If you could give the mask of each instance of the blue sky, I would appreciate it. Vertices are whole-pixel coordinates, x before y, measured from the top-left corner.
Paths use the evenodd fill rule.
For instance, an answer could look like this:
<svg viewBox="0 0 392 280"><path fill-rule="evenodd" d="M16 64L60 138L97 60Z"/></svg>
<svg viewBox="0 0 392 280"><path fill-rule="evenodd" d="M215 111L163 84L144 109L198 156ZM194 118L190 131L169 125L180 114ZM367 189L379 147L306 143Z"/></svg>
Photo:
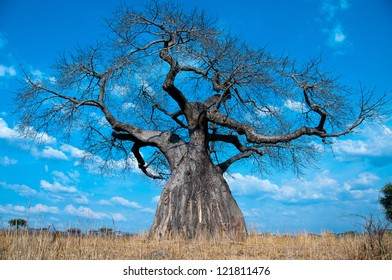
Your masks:
<svg viewBox="0 0 392 280"><path fill-rule="evenodd" d="M15 133L19 121L12 115L14 91L19 87L17 80L22 78L20 65L38 79L51 79L51 65L62 52L71 50L76 46L95 42L104 31L103 17L108 17L121 1L85 0L57 0L18 1L4 0L0 2L0 92L2 99L0 106L0 226L5 228L9 219L17 217L29 219L30 226L43 227L52 224L61 230L76 225L84 228L114 227L118 230L138 233L147 230L152 223L157 202L162 186L146 178L135 168L118 177L101 175L94 162L84 166L80 163L81 150L76 142L64 143L54 135L43 134L44 143L39 145L19 138ZM359 229L355 219L345 216L351 214L367 215L371 212L381 214L377 201L380 188L387 182L392 181L392 125L391 116L387 116L381 125L365 125L355 134L342 138L320 158L317 168L304 170L305 174L301 179L289 172L276 172L264 176L253 174L251 165L229 170L231 175L226 177L247 222L259 232L294 232L298 231L321 232L325 230L339 232ZM358 88L360 83L381 93L392 88L391 77L392 51L392 5L391 1L339 0L260 1L252 0L201 0L197 1L184 1L186 7L198 6L209 14L218 18L219 24L242 36L256 46L266 46L269 51L276 54L284 53L296 58L298 62L321 53L325 61L324 67L340 75L343 82ZM141 1L127 1L137 3Z"/></svg>

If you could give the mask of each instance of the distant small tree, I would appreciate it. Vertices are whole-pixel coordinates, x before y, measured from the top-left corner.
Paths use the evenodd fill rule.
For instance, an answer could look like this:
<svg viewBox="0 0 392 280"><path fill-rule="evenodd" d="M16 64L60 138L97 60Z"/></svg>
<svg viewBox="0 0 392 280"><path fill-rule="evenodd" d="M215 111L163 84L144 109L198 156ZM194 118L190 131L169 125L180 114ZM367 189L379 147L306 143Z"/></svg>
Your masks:
<svg viewBox="0 0 392 280"><path fill-rule="evenodd" d="M19 229L20 227L24 228L27 227L28 223L27 220L19 218L17 219L13 219L9 220L8 224L9 224L10 227L16 227L16 229Z"/></svg>
<svg viewBox="0 0 392 280"><path fill-rule="evenodd" d="M77 228L70 228L69 230L68 228L68 233L72 235L79 235L81 234L81 230Z"/></svg>
<svg viewBox="0 0 392 280"><path fill-rule="evenodd" d="M391 223L392 221L392 183L387 183L381 190L382 195L379 199L379 201L384 208L386 217Z"/></svg>
<svg viewBox="0 0 392 280"><path fill-rule="evenodd" d="M100 234L103 235L110 235L112 233L112 229L107 227L103 227L99 229Z"/></svg>

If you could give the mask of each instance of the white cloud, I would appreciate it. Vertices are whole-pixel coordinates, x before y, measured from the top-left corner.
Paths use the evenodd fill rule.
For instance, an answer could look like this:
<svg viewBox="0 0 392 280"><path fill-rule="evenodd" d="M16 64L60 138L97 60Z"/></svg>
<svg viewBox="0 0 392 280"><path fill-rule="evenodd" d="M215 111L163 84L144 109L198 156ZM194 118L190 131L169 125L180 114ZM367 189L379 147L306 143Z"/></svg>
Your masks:
<svg viewBox="0 0 392 280"><path fill-rule="evenodd" d="M75 208L71 203L64 208L64 212L75 216L88 218L97 219L109 218L111 217L107 214L99 212L95 212L89 208L82 206Z"/></svg>
<svg viewBox="0 0 392 280"><path fill-rule="evenodd" d="M98 201L98 203L99 205L110 206L112 205L112 203L106 200L102 200Z"/></svg>
<svg viewBox="0 0 392 280"><path fill-rule="evenodd" d="M5 183L7 182L0 182L0 186L4 188L5 189L10 189L18 193L19 195L24 196L33 196L37 194L37 191L31 188L26 185L10 184Z"/></svg>
<svg viewBox="0 0 392 280"><path fill-rule="evenodd" d="M75 158L83 158L86 153L85 151L79 149L67 144L62 144L60 148L63 152L67 152L70 153L71 156Z"/></svg>
<svg viewBox="0 0 392 280"><path fill-rule="evenodd" d="M63 172L55 170L55 171L52 172L52 173L55 177L56 182L58 180L63 183L66 184L70 182L70 180Z"/></svg>
<svg viewBox="0 0 392 280"><path fill-rule="evenodd" d="M119 96L123 96L127 95L127 94L129 90L129 86L113 85L111 89L111 93L114 95Z"/></svg>
<svg viewBox="0 0 392 280"><path fill-rule="evenodd" d="M141 213L142 212L148 213L155 214L156 210L151 208L145 208L141 209Z"/></svg>
<svg viewBox="0 0 392 280"><path fill-rule="evenodd" d="M154 196L151 200L152 203L158 203L160 198L160 196Z"/></svg>
<svg viewBox="0 0 392 280"><path fill-rule="evenodd" d="M351 197L356 200L370 201L373 198L378 197L379 193L379 190L373 189L366 189L364 190L351 190L350 193Z"/></svg>
<svg viewBox="0 0 392 280"><path fill-rule="evenodd" d="M15 159L9 158L6 156L2 157L0 157L0 165L6 166L11 165L17 164L18 161Z"/></svg>
<svg viewBox="0 0 392 280"><path fill-rule="evenodd" d="M75 203L82 204L88 204L89 201L87 197L83 195L82 196L78 198L74 198Z"/></svg>
<svg viewBox="0 0 392 280"><path fill-rule="evenodd" d="M57 82L56 78L54 77L49 77L48 80L51 84L56 84Z"/></svg>
<svg viewBox="0 0 392 280"><path fill-rule="evenodd" d="M380 178L376 175L374 173L368 172L363 172L358 175L358 179L354 181L357 184L369 186L374 186L376 183Z"/></svg>
<svg viewBox="0 0 392 280"><path fill-rule="evenodd" d="M23 206L15 206L11 204L8 204L4 206L0 205L0 213L7 214L17 215L21 213L16 213L19 212L25 212L26 210L27 209Z"/></svg>
<svg viewBox="0 0 392 280"><path fill-rule="evenodd" d="M286 99L288 100L285 100L284 105L286 107L293 111L300 112L304 112L306 107L304 103L296 101L290 99Z"/></svg>
<svg viewBox="0 0 392 280"><path fill-rule="evenodd" d="M68 171L68 176L75 182L79 182L80 180L79 181L80 173L76 170L72 171Z"/></svg>
<svg viewBox="0 0 392 280"><path fill-rule="evenodd" d="M40 187L45 190L52 192L59 192L74 193L78 190L73 186L68 187L63 185L58 182L55 182L52 184L44 180L41 180L40 183Z"/></svg>
<svg viewBox="0 0 392 280"><path fill-rule="evenodd" d="M18 130L18 126L17 124L14 128L10 128L7 123L3 118L0 118L0 138L12 140L15 139L24 139L21 134ZM41 132L38 133L33 127L27 127L22 130L28 135L32 138L33 138L35 142L45 144L55 144L57 140L53 137L48 135L47 133Z"/></svg>
<svg viewBox="0 0 392 280"><path fill-rule="evenodd" d="M54 180L64 184L67 184L71 182L74 182L75 180L70 178L71 176L69 177L62 172L56 170L51 173L54 175ZM72 173L68 172L69 175L74 173Z"/></svg>
<svg viewBox="0 0 392 280"><path fill-rule="evenodd" d="M32 76L32 80L35 82L37 82L41 83L44 79L44 73L42 71L38 70L31 70L30 72Z"/></svg>
<svg viewBox="0 0 392 280"><path fill-rule="evenodd" d="M29 212L34 213L48 213L57 214L61 211L56 207L51 207L46 205L40 204L36 204L36 205L28 209Z"/></svg>
<svg viewBox="0 0 392 280"><path fill-rule="evenodd" d="M332 35L332 41L335 43L339 43L337 44L344 42L346 38L346 36L343 32L342 26L339 24L338 24L333 28L332 32L331 37Z"/></svg>
<svg viewBox="0 0 392 280"><path fill-rule="evenodd" d="M349 180L344 183L344 187L346 191L348 191L352 194L357 194L360 188L360 192L371 189L375 186L380 179L377 175L371 172L363 172L359 174L358 173L358 177L351 180Z"/></svg>
<svg viewBox="0 0 392 280"><path fill-rule="evenodd" d="M326 19L325 25L322 30L327 36L327 43L330 47L335 48L341 49L335 52L336 55L343 54L341 48L349 46L347 42L347 35L339 21L340 13L346 10L351 6L347 0L324 0L321 5L321 11L325 16L325 21Z"/></svg>
<svg viewBox="0 0 392 280"><path fill-rule="evenodd" d="M348 9L351 5L350 4L347 0L324 0L321 5L321 11L325 14L327 15L327 19L330 20L331 20L336 16L336 12Z"/></svg>
<svg viewBox="0 0 392 280"><path fill-rule="evenodd" d="M265 117L270 117L280 113L280 108L275 106L265 106L261 109L257 109L255 113L256 115L256 117L260 117L264 118ZM255 120L255 116L252 114L250 114L246 116L249 121L254 122Z"/></svg>
<svg viewBox="0 0 392 280"><path fill-rule="evenodd" d="M44 132L38 132L32 127L27 127L29 128L24 128L24 129L28 134L32 138L33 138L35 142L45 144L56 144L57 140L53 137Z"/></svg>
<svg viewBox="0 0 392 280"><path fill-rule="evenodd" d="M337 199L337 195L341 190L339 182L331 176L329 170L324 170L324 171L316 173L313 178L307 179L303 179L295 178L288 181L283 181L281 186L278 191L272 197L277 200L295 202L302 200L309 200L320 199L335 200Z"/></svg>
<svg viewBox="0 0 392 280"><path fill-rule="evenodd" d="M132 109L136 107L137 106L133 103L129 103L130 102L126 103L123 103L122 107L122 111L125 112L129 110L130 109Z"/></svg>
<svg viewBox="0 0 392 280"><path fill-rule="evenodd" d="M114 213L112 214L111 215L112 219L117 222L123 221L127 221L127 218L123 215L120 213Z"/></svg>
<svg viewBox="0 0 392 280"><path fill-rule="evenodd" d="M113 171L122 170L129 168L132 170L136 170L139 172L137 165L136 159L130 156L126 159L115 160L113 159L109 159L105 162L102 158L98 156L72 146L67 144L64 144L60 146L61 151L68 153L72 157L77 159L81 159L86 158L85 165L86 169L92 174L102 174L101 166L102 167L106 165ZM79 161L77 161L73 164L76 166L80 165L82 163Z"/></svg>
<svg viewBox="0 0 392 280"><path fill-rule="evenodd" d="M141 208L140 204L139 204L136 202L130 201L124 198L120 197L112 197L110 200L110 202L116 203L127 207L134 208Z"/></svg>
<svg viewBox="0 0 392 280"><path fill-rule="evenodd" d="M61 151L53 148L49 146L44 146L46 147L42 150L41 151L34 147L30 149L33 156L41 158L59 159L62 160L68 160L68 157Z"/></svg>
<svg viewBox="0 0 392 280"><path fill-rule="evenodd" d="M338 155L340 160L351 159L358 156L381 157L388 157L392 156L392 145L389 143L392 143L392 134L391 130L386 126L366 126L361 132L361 139L351 140L353 139L343 140L337 140L333 146L334 152Z"/></svg>
<svg viewBox="0 0 392 280"><path fill-rule="evenodd" d="M269 192L275 192L279 190L278 186L272 183L268 180L263 179L250 175L243 175L239 173L235 173L230 176L226 174L226 179L230 187L234 194L241 196L252 195Z"/></svg>
<svg viewBox="0 0 392 280"><path fill-rule="evenodd" d="M0 64L0 77L4 77L8 76L12 77L16 75L16 71L14 67L12 66L7 67L7 66Z"/></svg>
<svg viewBox="0 0 392 280"><path fill-rule="evenodd" d="M4 119L2 118L0 118L0 138L7 139L17 138L17 134L15 130L8 127L8 125Z"/></svg>
<svg viewBox="0 0 392 280"><path fill-rule="evenodd" d="M341 190L339 182L331 176L329 170L324 170L323 172L319 172L309 179L302 179L296 178L289 180L284 180L278 185L268 180L249 175L244 175L237 173L233 174L234 179L227 176L227 180L234 194L240 196L252 195L258 197L270 197L278 201L297 202L304 200L316 200L321 199L336 200L338 194Z"/></svg>
<svg viewBox="0 0 392 280"><path fill-rule="evenodd" d="M339 1L340 7L342 10L348 9L351 5L347 0L341 0Z"/></svg>

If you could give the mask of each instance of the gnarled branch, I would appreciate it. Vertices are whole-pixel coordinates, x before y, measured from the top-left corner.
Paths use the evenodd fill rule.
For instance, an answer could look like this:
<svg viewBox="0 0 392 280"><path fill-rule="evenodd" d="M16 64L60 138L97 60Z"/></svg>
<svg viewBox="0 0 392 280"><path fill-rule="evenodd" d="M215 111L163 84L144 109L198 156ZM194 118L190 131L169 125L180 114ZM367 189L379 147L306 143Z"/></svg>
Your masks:
<svg viewBox="0 0 392 280"><path fill-rule="evenodd" d="M147 176L153 179L163 179L165 178L160 175L156 175L152 173L147 170L150 164L146 164L146 163L143 158L143 157L140 152L140 147L141 149L144 145L138 142L135 142L131 150L137 160L139 169Z"/></svg>

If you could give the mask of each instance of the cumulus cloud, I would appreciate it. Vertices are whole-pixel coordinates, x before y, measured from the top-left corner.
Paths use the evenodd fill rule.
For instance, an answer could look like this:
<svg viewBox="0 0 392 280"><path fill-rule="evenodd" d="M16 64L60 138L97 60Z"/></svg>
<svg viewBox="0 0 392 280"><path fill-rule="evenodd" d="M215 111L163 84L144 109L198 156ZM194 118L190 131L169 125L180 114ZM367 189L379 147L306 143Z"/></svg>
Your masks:
<svg viewBox="0 0 392 280"><path fill-rule="evenodd" d="M6 122L3 118L0 118L0 138L5 139L9 139L16 138L17 136L17 134L15 130L11 128L10 129L8 125Z"/></svg>
<svg viewBox="0 0 392 280"><path fill-rule="evenodd" d="M38 70L32 70L30 71L31 75L35 78L34 79L41 81L42 81L44 77L44 73L42 71Z"/></svg>
<svg viewBox="0 0 392 280"><path fill-rule="evenodd" d="M76 170L72 170L74 171L68 171L68 176L75 182L79 182L80 180L79 181L80 173Z"/></svg>
<svg viewBox="0 0 392 280"><path fill-rule="evenodd" d="M101 167L105 166L109 167L112 171L128 169L133 170L139 172L139 168L137 167L137 163L135 159L130 156L126 159L115 160L113 159L104 160L100 157L96 155L90 153L67 144L62 144L60 150L70 155L71 157L79 160L75 162L74 166L80 165L80 160L84 158L89 159L85 163L86 169L92 174L102 174Z"/></svg>
<svg viewBox="0 0 392 280"><path fill-rule="evenodd" d="M296 101L290 99L286 99L288 100L285 100L284 105L286 107L293 111L300 112L304 112L306 107L304 103Z"/></svg>
<svg viewBox="0 0 392 280"><path fill-rule="evenodd" d="M12 77L16 75L16 71L14 67L12 66L7 67L7 66L0 64L0 77Z"/></svg>
<svg viewBox="0 0 392 280"><path fill-rule="evenodd" d="M158 203L160 198L160 196L154 196L151 200L152 203Z"/></svg>
<svg viewBox="0 0 392 280"><path fill-rule="evenodd" d="M280 108L276 106L264 106L263 108L257 109L255 113L256 115L256 116L252 114L247 115L248 120L252 122L256 121L255 117L259 117L263 118L267 117L271 117L277 114L279 114L280 110Z"/></svg>
<svg viewBox="0 0 392 280"><path fill-rule="evenodd" d="M70 178L63 173L63 172L55 170L55 171L52 172L53 176L54 175L56 181L58 181L64 184L67 184L71 182Z"/></svg>
<svg viewBox="0 0 392 280"><path fill-rule="evenodd" d="M98 203L99 205L110 206L112 205L112 203L106 200L99 200Z"/></svg>
<svg viewBox="0 0 392 280"><path fill-rule="evenodd" d="M120 213L114 213L112 214L111 215L112 219L117 222L123 221L127 221L127 218L123 215Z"/></svg>
<svg viewBox="0 0 392 280"><path fill-rule="evenodd" d="M4 188L5 189L10 189L14 191L20 195L21 196L34 196L38 194L39 193L35 190L26 185L12 184L8 184L5 182L0 182L0 186Z"/></svg>
<svg viewBox="0 0 392 280"><path fill-rule="evenodd" d="M371 189L376 186L377 183L380 179L377 175L371 172L363 172L359 174L358 174L357 178L352 179L345 182L344 185L345 190L348 191L355 193L359 190L367 190Z"/></svg>
<svg viewBox="0 0 392 280"><path fill-rule="evenodd" d="M374 173L368 172L364 172L359 174L357 179L354 182L354 183L367 186L374 186L376 183L380 178L376 175Z"/></svg>
<svg viewBox="0 0 392 280"><path fill-rule="evenodd" d="M349 2L346 0L325 0L321 2L321 10L323 14L326 14L328 20L332 20L336 15L337 12L341 11L346 10L351 6Z"/></svg>
<svg viewBox="0 0 392 280"><path fill-rule="evenodd" d="M84 195L81 196L77 198L74 198L74 202L78 204L88 204L89 202L88 198Z"/></svg>
<svg viewBox="0 0 392 280"><path fill-rule="evenodd" d="M255 176L249 175L243 175L239 173L235 173L230 176L226 176L226 179L231 189L235 195L242 196L246 196L269 192L274 192L278 191L279 187L268 180L262 179Z"/></svg>
<svg viewBox="0 0 392 280"><path fill-rule="evenodd" d="M148 213L155 214L156 210L151 208L145 208L141 209L141 213L142 212Z"/></svg>
<svg viewBox="0 0 392 280"><path fill-rule="evenodd" d="M129 86L124 86L116 84L112 86L111 91L112 94L118 96L124 96L128 94L126 93L128 93L130 89Z"/></svg>
<svg viewBox="0 0 392 280"><path fill-rule="evenodd" d="M0 205L0 213L7 214L15 215L19 215L23 212L36 213L40 214L47 213L56 214L60 213L60 211L57 207L49 206L42 204L39 203L34 206L30 207L28 207L17 205L8 204L4 206Z"/></svg>
<svg viewBox="0 0 392 280"><path fill-rule="evenodd" d="M276 193L271 196L275 199L282 201L294 202L298 202L302 200L317 200L321 199L325 200L336 200L337 196L341 189L339 182L334 178L330 174L330 170L326 170L317 173L311 178L307 179L303 179L295 178L287 181L283 181L281 186Z"/></svg>
<svg viewBox="0 0 392 280"><path fill-rule="evenodd" d="M345 42L346 38L346 35L341 24L337 23L336 25L331 28L326 30L326 31L329 35L329 42L328 40L329 45L333 47L337 47L341 45Z"/></svg>
<svg viewBox="0 0 392 280"><path fill-rule="evenodd" d="M358 200L368 201L372 200L372 198L378 197L379 193L379 190L370 188L372 189L356 190L350 190L349 195L350 193L351 199Z"/></svg>
<svg viewBox="0 0 392 280"><path fill-rule="evenodd" d="M0 118L0 138L4 139L13 140L19 140L24 139L21 135L18 130L19 129L18 125L14 126L14 128L10 128L7 123L3 118ZM23 130L30 136L34 139L34 141L39 143L46 144L55 144L57 139L43 132L38 132L32 127L27 127Z"/></svg>
<svg viewBox="0 0 392 280"><path fill-rule="evenodd" d="M17 212L25 212L26 210L27 209L23 206L15 206L11 204L8 204L4 206L2 205L0 205L0 213L7 214L16 215L21 214Z"/></svg>
<svg viewBox="0 0 392 280"><path fill-rule="evenodd" d="M57 83L57 79L54 77L49 77L48 80L51 84L56 84Z"/></svg>
<svg viewBox="0 0 392 280"><path fill-rule="evenodd" d="M355 160L359 157L386 158L392 157L392 145L389 143L392 143L392 132L390 128L384 125L382 126L366 126L361 132L359 139L337 140L333 147L334 151L338 157L337 159L343 161L351 160Z"/></svg>
<svg viewBox="0 0 392 280"><path fill-rule="evenodd" d="M234 174L233 178L226 178L232 190L234 195L241 196L251 196L255 199L264 199L268 198L282 203L297 204L305 204L314 203L322 201L357 200L371 200L377 197L377 185L380 179L375 173L369 172L363 172L344 181L340 181L328 170L324 170L315 173L307 178L293 178L288 180L284 179L277 183L268 180L264 180L254 176L244 175L238 173Z"/></svg>
<svg viewBox="0 0 392 280"><path fill-rule="evenodd" d="M55 193L59 192L72 193L78 192L77 191L76 187L72 186L65 186L56 181L52 184L44 180L41 180L40 183L40 187L45 190L51 192Z"/></svg>
<svg viewBox="0 0 392 280"><path fill-rule="evenodd" d="M62 144L60 148L63 152L67 152L70 153L71 156L75 158L81 158L85 155L85 151L82 150L74 147L68 144Z"/></svg>
<svg viewBox="0 0 392 280"><path fill-rule="evenodd" d="M110 216L108 214L100 212L96 212L91 209L87 207L81 206L77 208L72 205L73 204L69 204L64 208L64 212L71 215L81 217L96 219L99 219L110 218Z"/></svg>
<svg viewBox="0 0 392 280"><path fill-rule="evenodd" d="M124 206L132 208L137 208L135 209L141 208L141 205L136 202L130 201L124 198L120 197L112 197L110 200L110 202L116 203Z"/></svg>
<svg viewBox="0 0 392 280"><path fill-rule="evenodd" d="M28 211L32 213L47 213L58 214L60 211L58 207L49 206L41 204L37 204L34 206L29 208Z"/></svg>
<svg viewBox="0 0 392 280"><path fill-rule="evenodd" d="M16 159L10 158L7 156L3 156L5 157L0 157L0 165L7 166L17 164L18 161Z"/></svg>
<svg viewBox="0 0 392 280"><path fill-rule="evenodd" d="M68 158L62 151L52 148L54 147L49 146L45 146L43 150L40 150L35 147L31 148L31 154L36 157L41 158L57 159L64 160L68 160Z"/></svg>
<svg viewBox="0 0 392 280"><path fill-rule="evenodd" d="M127 103L123 103L122 107L122 111L125 112L129 110L130 109L136 108L136 105L133 103L125 102Z"/></svg>
<svg viewBox="0 0 392 280"><path fill-rule="evenodd" d="M321 12L324 16L323 32L327 35L327 43L330 47L335 48L339 48L346 47L350 44L347 44L347 34L344 30L344 28L340 22L339 17L339 12L342 12L348 9L352 5L346 0L325 0L321 2ZM341 50L334 54L342 54Z"/></svg>
<svg viewBox="0 0 392 280"><path fill-rule="evenodd" d="M44 132L38 132L33 128L31 127L27 129L31 130L28 132L30 136L34 139L35 142L42 144L48 144L53 145L51 144L56 144L57 141L56 138L51 136Z"/></svg>
<svg viewBox="0 0 392 280"><path fill-rule="evenodd" d="M341 26L342 25L337 25L333 30L333 37L335 42L338 43L342 43L345 39L346 37Z"/></svg>
<svg viewBox="0 0 392 280"><path fill-rule="evenodd" d="M267 198L267 197L280 202L296 203L323 200L338 200L341 193L344 190L343 185L338 182L338 180L331 175L329 170L325 170L314 174L314 175L307 178L295 178L288 180L283 179L279 184L266 179L261 179L255 176L249 175L243 175L239 173L232 174L232 178L227 176L227 180L234 195L241 196L252 196L256 199Z"/></svg>

